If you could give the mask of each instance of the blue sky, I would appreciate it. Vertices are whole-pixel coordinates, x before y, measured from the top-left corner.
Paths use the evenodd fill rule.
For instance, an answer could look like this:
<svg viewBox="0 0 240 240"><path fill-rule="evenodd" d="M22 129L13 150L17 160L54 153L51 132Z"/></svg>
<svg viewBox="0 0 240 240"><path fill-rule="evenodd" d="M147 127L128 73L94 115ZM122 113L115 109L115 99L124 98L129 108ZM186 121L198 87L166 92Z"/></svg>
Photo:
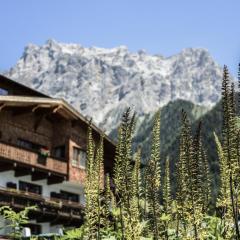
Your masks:
<svg viewBox="0 0 240 240"><path fill-rule="evenodd" d="M96 46L109 48L120 45L127 45L130 51L136 51L140 49L145 49L148 53L157 54L161 54L167 56L180 52L182 48L193 47L202 47L207 48L215 59L221 64L227 64L234 75L236 75L237 69L237 65L240 60L240 0L194 0L0 0L0 7L1 11L0 18L0 71L5 70L13 66L22 54L25 46L29 43L42 44L49 38L53 38L58 41L79 43L84 46Z"/></svg>

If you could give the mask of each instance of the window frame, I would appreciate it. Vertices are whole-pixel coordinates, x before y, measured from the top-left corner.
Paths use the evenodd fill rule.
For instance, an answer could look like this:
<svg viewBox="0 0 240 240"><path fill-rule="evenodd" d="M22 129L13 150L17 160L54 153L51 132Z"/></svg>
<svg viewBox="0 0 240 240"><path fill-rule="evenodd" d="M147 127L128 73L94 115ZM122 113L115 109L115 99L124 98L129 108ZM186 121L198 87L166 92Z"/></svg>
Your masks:
<svg viewBox="0 0 240 240"><path fill-rule="evenodd" d="M73 167L77 167L82 169L86 169L87 155L87 153L85 149L75 146L73 146L72 151L72 160L71 162ZM82 164L82 154L84 154L84 164ZM76 156L75 155L75 151L78 151L77 156ZM77 159L75 158L76 157L77 157Z"/></svg>
<svg viewBox="0 0 240 240"><path fill-rule="evenodd" d="M66 156L66 146L64 145L61 145L57 146L53 148L53 152L52 156L59 159L65 160Z"/></svg>
<svg viewBox="0 0 240 240"><path fill-rule="evenodd" d="M43 190L43 186L38 184L36 184L29 182L21 180L19 180L18 187L19 190L22 191L35 194L42 195ZM29 189L25 190L27 189L23 189L24 184L25 186L29 186L30 190ZM39 190L36 192L37 191L33 191L32 192L31 187Z"/></svg>
<svg viewBox="0 0 240 240"><path fill-rule="evenodd" d="M40 144L27 140L23 138L17 138L17 144L16 142L17 146L18 146L27 150L28 150L39 153L42 147L43 148L49 148L46 146L44 146Z"/></svg>
<svg viewBox="0 0 240 240"><path fill-rule="evenodd" d="M80 195L77 193L69 192L64 190L60 190L60 195L62 200L68 201L76 203L79 203L80 201ZM73 200L69 198L73 198L71 197L75 198L77 198Z"/></svg>
<svg viewBox="0 0 240 240"><path fill-rule="evenodd" d="M5 96L9 95L9 91L8 90L1 87L0 88L0 96Z"/></svg>

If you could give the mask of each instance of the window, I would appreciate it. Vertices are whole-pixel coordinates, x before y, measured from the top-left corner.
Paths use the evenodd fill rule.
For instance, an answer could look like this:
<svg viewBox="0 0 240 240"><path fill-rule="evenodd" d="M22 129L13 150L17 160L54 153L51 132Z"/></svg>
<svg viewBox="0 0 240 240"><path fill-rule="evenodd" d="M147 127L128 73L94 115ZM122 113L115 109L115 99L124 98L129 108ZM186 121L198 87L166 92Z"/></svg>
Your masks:
<svg viewBox="0 0 240 240"><path fill-rule="evenodd" d="M24 227L27 227L31 229L31 234L33 235L37 235L41 234L41 225L40 224L28 223L29 224L24 224Z"/></svg>
<svg viewBox="0 0 240 240"><path fill-rule="evenodd" d="M42 148L44 147L40 145L29 141L28 140L20 139L21 138L17 139L17 145L21 147L29 149L38 151Z"/></svg>
<svg viewBox="0 0 240 240"><path fill-rule="evenodd" d="M17 184L12 182L7 182L6 185L7 188L16 189L17 189Z"/></svg>
<svg viewBox="0 0 240 240"><path fill-rule="evenodd" d="M74 202L79 202L79 195L77 194L64 191L60 191L61 199Z"/></svg>
<svg viewBox="0 0 240 240"><path fill-rule="evenodd" d="M65 158L65 146L57 146L59 147L55 147L53 151L53 155L57 158Z"/></svg>
<svg viewBox="0 0 240 240"><path fill-rule="evenodd" d="M24 148L31 149L33 148L33 144L30 142L22 139L18 139L17 141L17 145Z"/></svg>
<svg viewBox="0 0 240 240"><path fill-rule="evenodd" d="M53 198L57 199L61 199L61 194L56 192L50 192L50 197Z"/></svg>
<svg viewBox="0 0 240 240"><path fill-rule="evenodd" d="M42 193L42 186L35 184L30 183L22 181L19 181L19 190L28 192L35 193L41 195Z"/></svg>
<svg viewBox="0 0 240 240"><path fill-rule="evenodd" d="M78 167L85 168L86 164L86 152L76 147L73 147L73 154L72 165Z"/></svg>
<svg viewBox="0 0 240 240"><path fill-rule="evenodd" d="M8 95L8 91L6 89L0 88L0 96L4 96Z"/></svg>

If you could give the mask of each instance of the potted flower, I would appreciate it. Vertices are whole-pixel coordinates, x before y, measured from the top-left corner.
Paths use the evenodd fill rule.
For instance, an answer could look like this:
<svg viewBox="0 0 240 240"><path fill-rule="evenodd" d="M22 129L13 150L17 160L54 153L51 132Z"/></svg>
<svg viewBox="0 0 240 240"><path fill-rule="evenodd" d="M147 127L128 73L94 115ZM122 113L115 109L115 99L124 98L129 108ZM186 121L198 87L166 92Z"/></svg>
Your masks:
<svg viewBox="0 0 240 240"><path fill-rule="evenodd" d="M41 147L40 150L40 155L47 158L50 154L50 150L46 147Z"/></svg>
<svg viewBox="0 0 240 240"><path fill-rule="evenodd" d="M47 158L50 154L50 150L46 147L41 147L39 150L38 164L39 163L45 165L46 165L46 162Z"/></svg>

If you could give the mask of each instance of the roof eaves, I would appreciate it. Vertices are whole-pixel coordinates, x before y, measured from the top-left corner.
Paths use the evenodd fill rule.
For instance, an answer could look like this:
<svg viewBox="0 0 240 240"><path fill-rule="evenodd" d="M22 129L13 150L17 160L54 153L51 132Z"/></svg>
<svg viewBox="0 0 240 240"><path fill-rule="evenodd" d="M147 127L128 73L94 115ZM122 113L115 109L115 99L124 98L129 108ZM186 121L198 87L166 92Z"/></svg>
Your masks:
<svg viewBox="0 0 240 240"><path fill-rule="evenodd" d="M16 96L0 96L0 102L17 102L28 103L39 104L43 104L47 103L57 105L61 105L80 120L88 125L89 125L89 120L77 111L77 110L64 100L63 99L51 98L36 97ZM94 124L92 122L91 125L92 129L99 133L99 134L105 136L103 137L113 145L116 146L116 143L109 137L99 128Z"/></svg>

